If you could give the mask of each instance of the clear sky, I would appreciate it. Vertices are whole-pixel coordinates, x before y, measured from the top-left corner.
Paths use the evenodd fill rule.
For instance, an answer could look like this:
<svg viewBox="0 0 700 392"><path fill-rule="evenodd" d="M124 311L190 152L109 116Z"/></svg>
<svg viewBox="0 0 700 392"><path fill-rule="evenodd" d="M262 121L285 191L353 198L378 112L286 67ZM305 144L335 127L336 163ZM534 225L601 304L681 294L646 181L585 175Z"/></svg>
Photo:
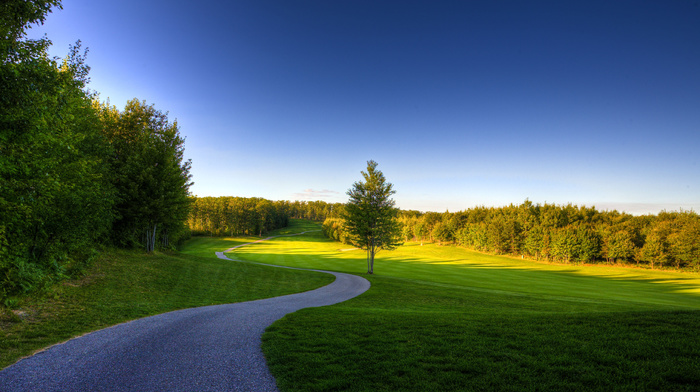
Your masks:
<svg viewBox="0 0 700 392"><path fill-rule="evenodd" d="M395 199L399 208L429 211L456 211L479 205L500 206L531 200L536 203L578 204L639 214L681 209L700 211L700 6L697 1L342 1L235 1L63 0L63 10L54 10L42 27L32 28L31 37L46 34L54 43L51 54L63 57L78 38L89 48L87 63L92 67L90 88L121 109L130 98L144 99L177 120L186 139L186 156L193 160L194 194L201 196L256 196L274 200L318 200L346 202L346 192L372 158L396 189Z"/></svg>

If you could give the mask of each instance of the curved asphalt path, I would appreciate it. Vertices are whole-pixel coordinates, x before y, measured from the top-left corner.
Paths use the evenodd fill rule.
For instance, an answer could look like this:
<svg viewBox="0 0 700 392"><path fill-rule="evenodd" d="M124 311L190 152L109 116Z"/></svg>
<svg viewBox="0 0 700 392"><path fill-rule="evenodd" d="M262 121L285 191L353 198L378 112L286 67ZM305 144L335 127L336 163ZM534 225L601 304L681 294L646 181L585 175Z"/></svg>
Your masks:
<svg viewBox="0 0 700 392"><path fill-rule="evenodd" d="M247 302L191 308L139 319L94 332L54 346L22 360L0 372L0 392L18 391L277 391L276 383L269 371L260 347L262 334L267 326L287 314L303 308L331 305L355 297L369 289L370 283L362 277L334 272L314 270L335 275L335 281L329 285L307 292ZM221 252L216 252L217 257L230 260Z"/></svg>

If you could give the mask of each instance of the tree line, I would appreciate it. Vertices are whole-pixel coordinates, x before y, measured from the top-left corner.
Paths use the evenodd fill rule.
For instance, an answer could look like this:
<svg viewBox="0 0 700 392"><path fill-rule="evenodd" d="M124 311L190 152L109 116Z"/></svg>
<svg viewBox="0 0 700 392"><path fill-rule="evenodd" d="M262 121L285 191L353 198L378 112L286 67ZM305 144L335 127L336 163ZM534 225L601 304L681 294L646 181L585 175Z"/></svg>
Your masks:
<svg viewBox="0 0 700 392"><path fill-rule="evenodd" d="M95 254L95 249L102 244L130 247L142 247L149 251L170 245L187 234L185 223L188 212L191 162L183 160L184 140L180 135L177 123L169 121L167 114L137 99L129 101L123 110L99 101L97 94L87 89L89 70L79 40L64 59L51 58L48 53L50 42L46 37L36 40L26 38L26 28L42 23L52 8L61 8L61 1L38 1L8 0L0 8L0 156L0 300L39 288L84 267Z"/></svg>
<svg viewBox="0 0 700 392"><path fill-rule="evenodd" d="M259 235L275 229L287 226L289 218L289 214L284 204L261 198L227 197L192 197L191 209L187 221L188 226L193 235L227 236L246 235Z"/></svg>
<svg viewBox="0 0 700 392"><path fill-rule="evenodd" d="M330 203L323 201L298 201L287 202L289 212L291 217L301 219L305 219L322 222L327 218L340 216L344 208L345 204L343 203Z"/></svg>
<svg viewBox="0 0 700 392"><path fill-rule="evenodd" d="M272 201L262 198L255 197L251 198L227 196L223 197L191 197L191 206L187 224L192 235L226 236L247 235L256 235L261 236L269 231L288 226L289 219L294 218L322 221L328 217L335 216L342 207L340 203L333 204L321 201Z"/></svg>
<svg viewBox="0 0 700 392"><path fill-rule="evenodd" d="M642 265L654 268L664 267L700 270L700 216L693 211L663 212L656 215L635 216L617 211L599 211L592 207L571 205L535 204L527 200L521 204L497 208L491 207L477 207L454 213L401 211L398 218L405 241L432 242L440 244L452 244L483 252L567 263L614 263ZM350 244L344 220L336 217L324 220L323 230L327 237Z"/></svg>

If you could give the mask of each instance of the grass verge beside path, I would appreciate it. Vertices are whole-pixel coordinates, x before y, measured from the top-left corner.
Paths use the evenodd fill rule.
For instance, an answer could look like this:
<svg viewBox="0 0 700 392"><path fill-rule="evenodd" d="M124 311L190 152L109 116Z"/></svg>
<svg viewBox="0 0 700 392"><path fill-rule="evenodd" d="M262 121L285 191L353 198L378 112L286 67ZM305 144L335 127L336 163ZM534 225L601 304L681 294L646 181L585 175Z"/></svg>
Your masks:
<svg viewBox="0 0 700 392"><path fill-rule="evenodd" d="M250 242L258 237L225 239L195 238L182 253L149 255L136 251L109 250L104 253L81 279L63 282L53 287L47 296L25 298L14 311L4 310L0 317L0 368L4 368L34 351L85 333L133 319L184 308L245 301L307 291L331 283L334 277L326 274L283 269L217 259L213 252L229 248L228 244Z"/></svg>
<svg viewBox="0 0 700 392"><path fill-rule="evenodd" d="M700 316L699 311L599 311L571 310L568 306L557 312L557 303L525 297L439 287L389 278L371 277L372 288L361 297L326 309L303 309L273 324L263 336L263 351L282 391L605 391L617 390L696 391L700 383L700 337L696 331Z"/></svg>
<svg viewBox="0 0 700 392"><path fill-rule="evenodd" d="M392 252L382 252L375 265L376 276L366 276L373 285L367 293L332 307L304 309L275 322L263 336L263 351L282 391L413 391L644 390L695 391L700 383L700 275L624 268L542 264L482 254L459 248L409 244ZM329 241L320 235L279 238L233 251L230 257L261 262L364 274L364 251L347 251L348 246Z"/></svg>

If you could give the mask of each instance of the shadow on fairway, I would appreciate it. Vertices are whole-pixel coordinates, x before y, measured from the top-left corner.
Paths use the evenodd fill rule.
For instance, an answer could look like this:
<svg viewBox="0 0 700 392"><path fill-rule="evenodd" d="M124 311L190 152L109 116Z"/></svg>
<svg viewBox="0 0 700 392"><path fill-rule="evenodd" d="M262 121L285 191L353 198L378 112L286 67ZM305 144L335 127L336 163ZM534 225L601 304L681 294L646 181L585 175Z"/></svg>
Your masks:
<svg viewBox="0 0 700 392"><path fill-rule="evenodd" d="M700 286L698 278L678 273L657 277L650 271L633 272L625 268L618 272L595 271L595 266L581 268L593 268L594 274L582 273L586 269L555 266L551 271L537 265L533 267L470 262L463 261L468 259L457 259L451 262L445 260L433 261L425 258L402 256L400 260L387 252L375 260L375 276L397 278L429 284L495 291L519 296L526 295L608 303L615 302L620 306L645 307L671 309L700 309ZM231 258L243 260L305 268L320 269L365 275L366 269L365 253L361 250L341 252L337 250L306 248L302 242L291 247L292 242L313 240L309 238L290 238L280 244L278 239L243 248L227 254Z"/></svg>

